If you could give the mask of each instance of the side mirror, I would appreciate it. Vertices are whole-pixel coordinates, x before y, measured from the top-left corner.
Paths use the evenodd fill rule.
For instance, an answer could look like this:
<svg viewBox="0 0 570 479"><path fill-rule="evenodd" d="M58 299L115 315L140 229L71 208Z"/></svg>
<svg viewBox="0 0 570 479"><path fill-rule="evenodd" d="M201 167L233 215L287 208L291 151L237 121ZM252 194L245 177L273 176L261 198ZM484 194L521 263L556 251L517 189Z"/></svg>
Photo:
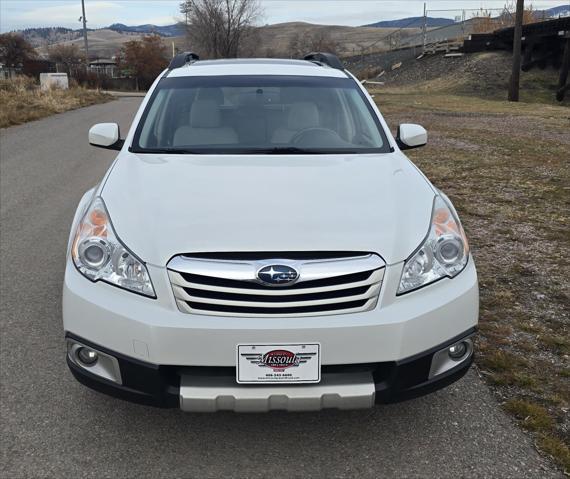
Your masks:
<svg viewBox="0 0 570 479"><path fill-rule="evenodd" d="M401 124L398 129L396 140L401 150L406 150L426 146L428 139L427 131L422 126L414 124Z"/></svg>
<svg viewBox="0 0 570 479"><path fill-rule="evenodd" d="M90 145L113 150L121 150L124 144L124 140L120 138L120 129L118 124L114 123L101 123L93 126L89 131L89 141Z"/></svg>

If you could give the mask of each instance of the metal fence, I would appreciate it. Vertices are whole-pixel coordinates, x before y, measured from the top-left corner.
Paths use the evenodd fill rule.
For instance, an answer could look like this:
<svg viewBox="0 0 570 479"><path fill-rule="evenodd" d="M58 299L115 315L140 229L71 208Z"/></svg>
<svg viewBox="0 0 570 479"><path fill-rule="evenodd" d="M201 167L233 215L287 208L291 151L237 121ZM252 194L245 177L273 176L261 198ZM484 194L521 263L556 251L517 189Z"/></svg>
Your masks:
<svg viewBox="0 0 570 479"><path fill-rule="evenodd" d="M420 47L425 50L429 45L441 42L459 40L461 41L474 33L494 30L511 26L514 20L514 12L510 12L506 7L502 8L452 9L430 9L429 4L425 2L424 7L423 20L419 26L416 17L411 22L363 47L359 53L363 55L385 51L390 51L413 47ZM444 17L454 16L454 23L436 28L428 26L428 19L433 16ZM409 35L410 28L418 29L422 29L420 33ZM537 16L536 21L545 19Z"/></svg>
<svg viewBox="0 0 570 479"><path fill-rule="evenodd" d="M21 67L19 70L18 68L6 67L2 65L0 65L0 79L4 80L14 78L21 73Z"/></svg>

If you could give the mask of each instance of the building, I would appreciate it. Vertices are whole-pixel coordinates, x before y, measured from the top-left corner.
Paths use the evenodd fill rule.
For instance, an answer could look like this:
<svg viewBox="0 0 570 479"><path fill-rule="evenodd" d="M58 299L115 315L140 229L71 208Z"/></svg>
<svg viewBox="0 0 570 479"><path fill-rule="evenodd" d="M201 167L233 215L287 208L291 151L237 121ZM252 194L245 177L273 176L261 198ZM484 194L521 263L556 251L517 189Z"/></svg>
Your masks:
<svg viewBox="0 0 570 479"><path fill-rule="evenodd" d="M111 59L98 59L96 60L90 61L89 66L90 70L98 74L107 76L113 78L117 78L117 64L115 60Z"/></svg>

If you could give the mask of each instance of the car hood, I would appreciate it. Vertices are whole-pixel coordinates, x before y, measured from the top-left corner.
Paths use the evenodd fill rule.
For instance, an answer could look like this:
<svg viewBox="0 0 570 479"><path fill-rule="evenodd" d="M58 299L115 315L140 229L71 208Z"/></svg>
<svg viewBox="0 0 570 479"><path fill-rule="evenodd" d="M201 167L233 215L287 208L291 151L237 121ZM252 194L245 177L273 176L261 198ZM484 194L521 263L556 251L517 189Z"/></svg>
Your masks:
<svg viewBox="0 0 570 479"><path fill-rule="evenodd" d="M146 262L163 266L176 254L203 252L247 252L346 251L377 252L389 265L406 259L424 238L428 230L434 195L432 187L403 154L396 152L391 154L365 155L260 156L228 155L218 156L158 155L121 153L103 187L102 194L117 234L129 249Z"/></svg>

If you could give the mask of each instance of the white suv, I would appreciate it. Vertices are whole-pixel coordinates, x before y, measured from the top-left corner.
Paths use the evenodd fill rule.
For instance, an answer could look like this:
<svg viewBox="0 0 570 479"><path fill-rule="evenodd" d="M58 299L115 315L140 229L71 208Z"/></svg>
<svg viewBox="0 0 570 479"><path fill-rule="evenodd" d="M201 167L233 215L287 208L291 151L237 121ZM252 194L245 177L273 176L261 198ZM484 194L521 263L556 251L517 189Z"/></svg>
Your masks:
<svg viewBox="0 0 570 479"><path fill-rule="evenodd" d="M449 199L433 186L401 151L426 144L428 135L421 126L404 124L394 139L371 97L357 80L331 54L313 53L301 60L235 60L201 61L192 53L178 56L152 86L123 141L116 124L98 124L88 132L91 145L121 150L100 184L83 196L74 219L69 243L63 300L68 365L78 381L100 391L145 404L194 411L234 410L239 411L346 409L411 398L448 385L466 373L473 359L473 337L478 319L478 286L475 266L458 216Z"/></svg>

